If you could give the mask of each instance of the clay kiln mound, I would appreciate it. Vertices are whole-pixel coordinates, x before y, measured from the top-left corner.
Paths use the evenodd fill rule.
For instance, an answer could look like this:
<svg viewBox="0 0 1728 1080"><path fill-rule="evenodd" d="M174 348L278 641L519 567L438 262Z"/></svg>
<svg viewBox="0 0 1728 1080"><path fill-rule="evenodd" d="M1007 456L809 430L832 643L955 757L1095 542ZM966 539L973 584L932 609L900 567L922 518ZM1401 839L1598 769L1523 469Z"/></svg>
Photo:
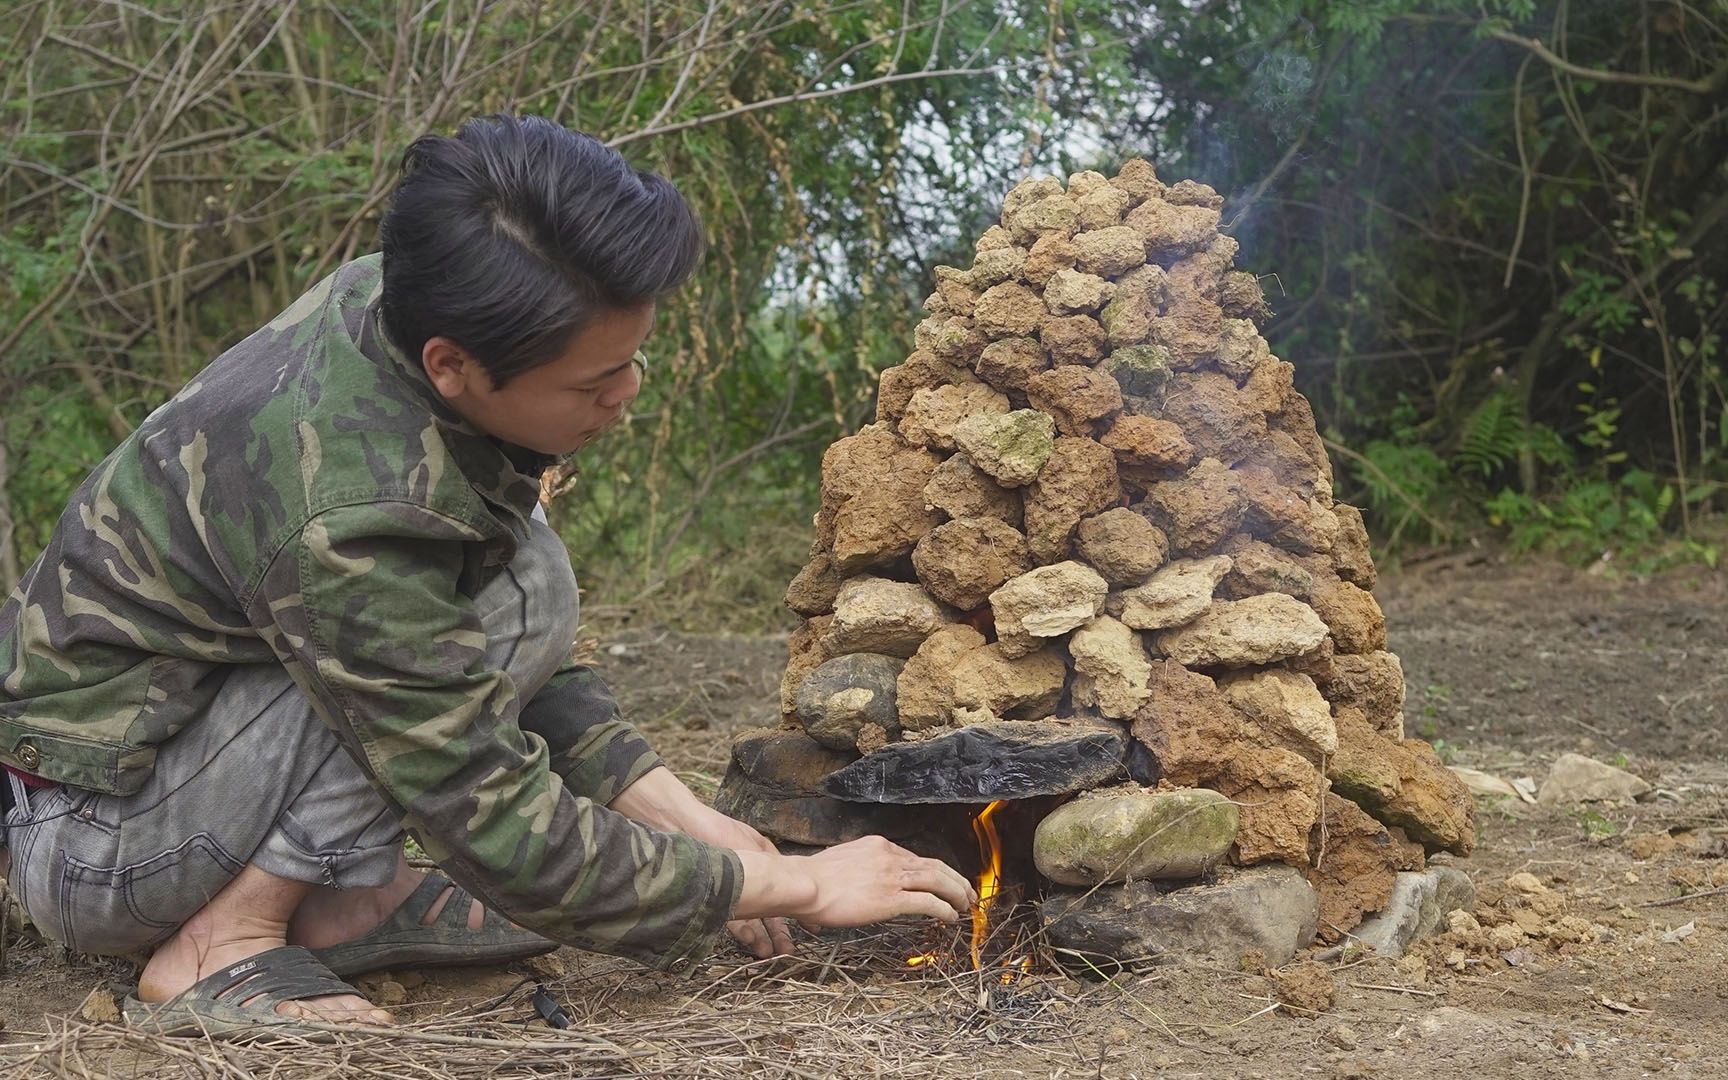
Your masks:
<svg viewBox="0 0 1728 1080"><path fill-rule="evenodd" d="M808 732L826 758L870 756L829 774L820 793L883 802L929 802L1071 793L1133 776L1142 797L1207 788L1235 804L1217 856L1239 866L1279 862L1299 870L1318 893L1319 936L1332 941L1387 902L1397 872L1421 869L1428 853L1468 853L1474 839L1470 796L1423 741L1404 737L1402 667L1388 650L1362 515L1332 498L1332 469L1290 365L1272 354L1257 326L1269 313L1256 277L1232 268L1238 244L1218 231L1222 199L1203 184L1162 182L1138 159L1110 178L1094 172L1024 181L1006 195L1000 222L979 238L971 268L939 267L912 355L882 373L876 421L826 451L811 559L785 597L805 621L792 638L781 698L787 730ZM1010 793L970 783L1024 744L1046 778ZM761 801L767 779L735 768L721 799ZM1095 852L1052 854L1064 867L1101 864ZM1112 799L1110 821L1140 812L1135 798ZM894 775L919 776L916 792L892 792ZM821 844L820 829L782 838ZM1100 773L1097 753L1118 754Z"/></svg>

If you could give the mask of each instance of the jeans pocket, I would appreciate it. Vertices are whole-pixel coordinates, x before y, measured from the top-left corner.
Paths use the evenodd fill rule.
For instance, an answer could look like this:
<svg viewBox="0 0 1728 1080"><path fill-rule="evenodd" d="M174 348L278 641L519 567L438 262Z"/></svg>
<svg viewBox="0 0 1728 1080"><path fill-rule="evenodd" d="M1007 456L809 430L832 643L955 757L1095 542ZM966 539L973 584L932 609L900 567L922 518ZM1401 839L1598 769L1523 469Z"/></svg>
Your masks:
<svg viewBox="0 0 1728 1080"><path fill-rule="evenodd" d="M66 945L77 950L98 953L125 953L152 946L168 938L238 874L243 866L207 833L198 833L170 849L127 865L112 867L93 866L68 853L64 857L59 904Z"/></svg>
<svg viewBox="0 0 1728 1080"><path fill-rule="evenodd" d="M44 835L70 812L70 802L63 787L32 790L13 808L8 832L11 849L11 866L8 887L23 907L31 923L47 932L52 922L43 917L51 912L45 898L39 895L46 865L54 856L55 848L52 842L43 844Z"/></svg>

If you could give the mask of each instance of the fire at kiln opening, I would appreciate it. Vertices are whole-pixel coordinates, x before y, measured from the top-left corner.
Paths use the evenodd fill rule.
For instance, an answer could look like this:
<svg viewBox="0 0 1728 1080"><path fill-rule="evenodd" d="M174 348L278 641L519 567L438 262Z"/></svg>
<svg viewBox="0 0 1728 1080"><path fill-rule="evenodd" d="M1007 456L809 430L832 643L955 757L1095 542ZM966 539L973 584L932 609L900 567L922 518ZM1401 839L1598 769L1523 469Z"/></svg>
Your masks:
<svg viewBox="0 0 1728 1080"><path fill-rule="evenodd" d="M1026 893L1024 874L1029 871L1025 858L1005 858L1005 845L996 817L1015 804L997 799L970 816L970 830L976 845L977 870L974 878L979 900L970 913L970 924L962 951L926 951L907 957L907 967L951 969L969 959L971 971L995 971L999 980L1006 985L1032 968L1033 960L1030 950L1009 925L1023 914L1019 907Z"/></svg>

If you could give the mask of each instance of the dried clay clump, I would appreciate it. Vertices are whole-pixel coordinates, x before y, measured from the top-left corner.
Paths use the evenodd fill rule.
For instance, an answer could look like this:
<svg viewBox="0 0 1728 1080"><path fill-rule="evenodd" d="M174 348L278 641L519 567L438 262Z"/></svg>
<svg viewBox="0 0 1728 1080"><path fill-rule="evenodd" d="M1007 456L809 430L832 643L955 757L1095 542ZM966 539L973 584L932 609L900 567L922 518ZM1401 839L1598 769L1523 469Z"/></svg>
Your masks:
<svg viewBox="0 0 1728 1080"><path fill-rule="evenodd" d="M1441 850L1466 854L1474 840L1469 797L1424 742L1403 737L1403 670L1389 651L1361 514L1333 501L1331 467L1290 365L1272 354L1257 327L1269 312L1255 277L1232 268L1238 244L1218 231L1222 199L1199 183L1163 184L1145 161L1129 161L1114 179L1095 173L1024 181L1007 194L1000 222L979 238L970 268L939 267L909 358L882 373L876 421L826 451L811 560L788 589L787 604L806 621L793 636L782 696L787 736L803 730L827 753L886 753L974 725L1026 720L1113 727L1123 734L1130 776L1147 793L1205 789L1228 802L1195 852L1141 865L1288 863L1319 892L1320 937L1334 941L1387 901L1394 876ZM1115 830L1125 837L1169 810L1129 795L1076 812L1063 837ZM1076 882L1097 852L1050 856Z"/></svg>

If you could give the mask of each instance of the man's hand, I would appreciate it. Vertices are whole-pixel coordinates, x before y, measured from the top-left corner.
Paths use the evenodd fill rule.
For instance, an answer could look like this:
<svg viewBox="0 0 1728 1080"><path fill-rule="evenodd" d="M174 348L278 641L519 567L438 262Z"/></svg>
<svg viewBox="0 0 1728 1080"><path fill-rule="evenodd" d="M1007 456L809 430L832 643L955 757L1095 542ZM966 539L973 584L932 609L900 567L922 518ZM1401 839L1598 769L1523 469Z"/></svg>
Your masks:
<svg viewBox="0 0 1728 1080"><path fill-rule="evenodd" d="M941 861L921 857L879 836L868 836L807 856L773 856L742 853L746 882L735 912L741 919L781 913L796 918L808 928L861 926L906 914L921 914L954 923L978 901L972 885L954 869Z"/></svg>
<svg viewBox="0 0 1728 1080"><path fill-rule="evenodd" d="M757 852L780 857L772 842L748 825L731 818L702 803L675 774L665 767L658 767L645 774L612 801L611 809L663 831L681 832L710 844L740 852ZM793 943L785 917L758 918L731 921L726 928L748 952L760 958L793 953Z"/></svg>
<svg viewBox="0 0 1728 1080"><path fill-rule="evenodd" d="M807 856L783 856L758 831L703 804L670 770L660 766L643 775L612 802L612 809L664 831L676 831L737 852L744 867L743 891L728 928L748 950L759 956L791 953L792 945L785 917L795 918L808 928L861 926L906 914L923 914L954 923L978 901L974 888L956 870L937 860L922 858L879 836L869 836Z"/></svg>
<svg viewBox="0 0 1728 1080"><path fill-rule="evenodd" d="M707 819L686 830L698 839L739 852L752 851L780 857L774 844L752 827L704 806L708 813ZM794 948L787 919L782 916L754 919L739 919L727 924L727 929L747 951L760 958L791 955Z"/></svg>

